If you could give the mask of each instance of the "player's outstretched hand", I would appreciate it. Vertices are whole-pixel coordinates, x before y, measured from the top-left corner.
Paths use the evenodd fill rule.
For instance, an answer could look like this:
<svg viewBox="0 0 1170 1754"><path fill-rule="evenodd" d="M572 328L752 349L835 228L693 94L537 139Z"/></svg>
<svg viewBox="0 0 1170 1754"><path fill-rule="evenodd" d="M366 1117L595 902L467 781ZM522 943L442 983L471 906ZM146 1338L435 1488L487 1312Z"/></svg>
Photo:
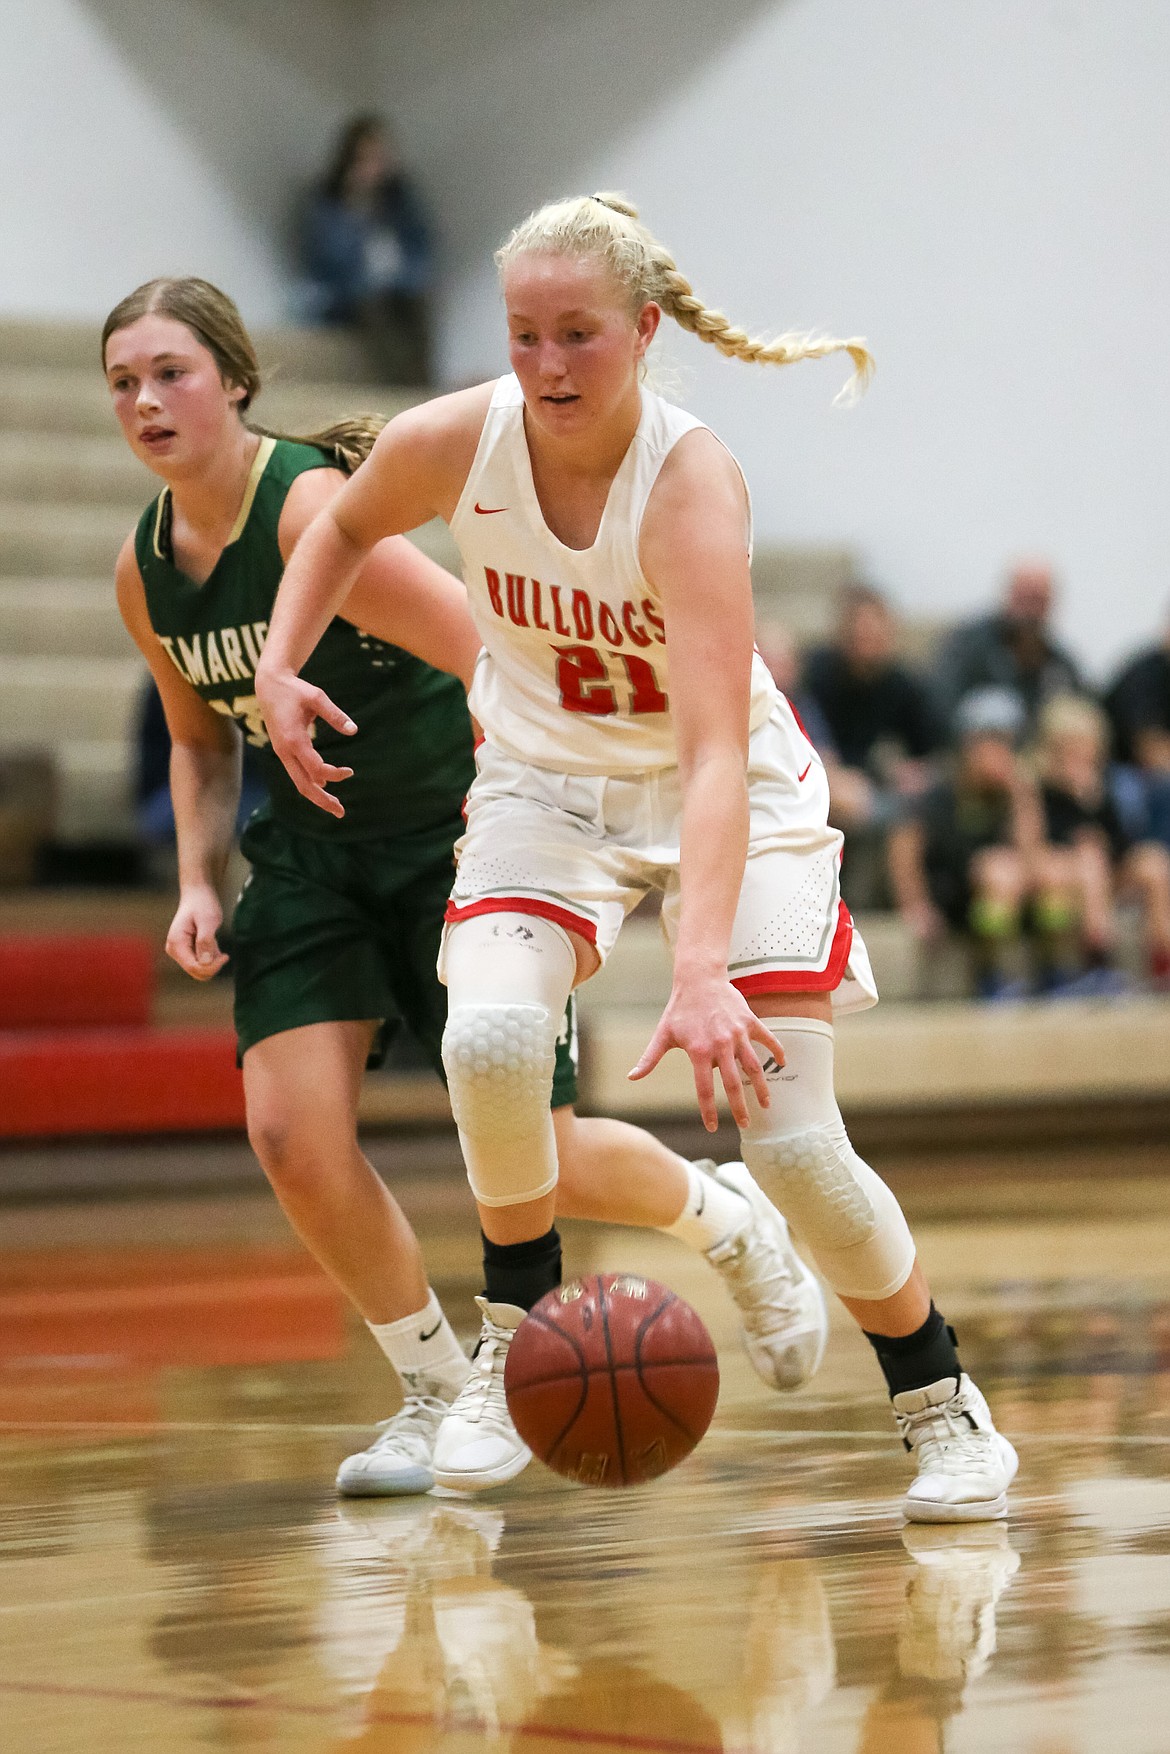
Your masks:
<svg viewBox="0 0 1170 1754"><path fill-rule="evenodd" d="M726 976L692 980L674 990L647 1048L628 1076L632 1081L645 1077L672 1047L680 1047L691 1060L702 1120L707 1130L714 1132L718 1124L713 1070L719 1070L734 1119L742 1130L750 1121L742 1074L746 1075L762 1108L769 1107L769 1095L761 1061L752 1043L759 1042L781 1067L785 1059L782 1047Z"/></svg>
<svg viewBox="0 0 1170 1754"><path fill-rule="evenodd" d="M166 953L191 977L200 981L211 980L229 960L218 944L217 931L222 922L222 910L218 895L211 887L184 889L166 940Z"/></svg>
<svg viewBox="0 0 1170 1754"><path fill-rule="evenodd" d="M327 785L350 778L354 770L328 764L312 745L313 728L318 717L342 734L353 735L357 728L353 721L320 689L302 680L295 672L266 672L262 664L256 675L256 689L266 729L273 748L301 794L329 814L339 818L345 815L340 801L325 789Z"/></svg>

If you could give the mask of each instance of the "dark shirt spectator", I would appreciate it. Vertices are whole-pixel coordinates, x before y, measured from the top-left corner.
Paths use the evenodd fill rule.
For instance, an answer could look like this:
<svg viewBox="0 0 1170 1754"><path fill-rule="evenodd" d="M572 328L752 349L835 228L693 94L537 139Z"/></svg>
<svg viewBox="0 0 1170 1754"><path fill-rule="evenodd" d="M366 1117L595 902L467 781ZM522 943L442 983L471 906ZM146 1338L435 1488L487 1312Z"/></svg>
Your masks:
<svg viewBox="0 0 1170 1754"><path fill-rule="evenodd" d="M1025 713L1029 735L1045 702L1059 694L1088 692L1074 658L1055 641L1049 627L1054 598L1054 584L1050 568L1043 561L1018 565L1011 574L1000 611L958 626L944 643L937 665L937 685L940 704L951 721L965 695L988 686L1009 689L1018 697Z"/></svg>
<svg viewBox="0 0 1170 1754"><path fill-rule="evenodd" d="M429 297L434 279L434 258L430 221L423 199L401 163L387 125L375 115L355 117L342 132L330 167L305 204L300 243L303 267L310 283L310 313L323 322L354 325L365 335L377 376L387 382L418 384L429 382Z"/></svg>
<svg viewBox="0 0 1170 1754"><path fill-rule="evenodd" d="M869 587L855 586L846 591L836 640L811 652L803 675L807 690L815 698L828 725L843 764L863 770L880 783L898 785L899 771L906 761L924 761L941 746L943 739L933 700L925 683L895 658L897 630L885 600Z"/></svg>
<svg viewBox="0 0 1170 1754"><path fill-rule="evenodd" d="M1105 705L1113 729L1117 758L1125 763L1170 772L1170 636L1169 632L1164 643L1138 654L1124 667L1106 694Z"/></svg>

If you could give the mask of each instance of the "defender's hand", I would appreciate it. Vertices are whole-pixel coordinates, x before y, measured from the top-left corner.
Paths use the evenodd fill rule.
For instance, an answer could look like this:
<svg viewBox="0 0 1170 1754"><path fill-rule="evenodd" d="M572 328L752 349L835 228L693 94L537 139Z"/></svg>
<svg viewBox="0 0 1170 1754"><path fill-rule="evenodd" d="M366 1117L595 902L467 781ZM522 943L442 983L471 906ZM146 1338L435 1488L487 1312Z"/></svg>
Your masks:
<svg viewBox="0 0 1170 1754"><path fill-rule="evenodd" d="M217 931L222 922L222 908L214 889L201 888L183 892L166 940L166 953L191 977L200 981L210 980L223 968L229 959L218 946Z"/></svg>
<svg viewBox="0 0 1170 1754"><path fill-rule="evenodd" d="M312 740L313 725L318 718L345 735L353 735L358 727L322 690L307 683L291 671L268 672L261 663L256 675L256 690L269 740L300 794L331 815L341 819L345 813L340 801L324 787L351 777L353 769L329 765L315 749Z"/></svg>

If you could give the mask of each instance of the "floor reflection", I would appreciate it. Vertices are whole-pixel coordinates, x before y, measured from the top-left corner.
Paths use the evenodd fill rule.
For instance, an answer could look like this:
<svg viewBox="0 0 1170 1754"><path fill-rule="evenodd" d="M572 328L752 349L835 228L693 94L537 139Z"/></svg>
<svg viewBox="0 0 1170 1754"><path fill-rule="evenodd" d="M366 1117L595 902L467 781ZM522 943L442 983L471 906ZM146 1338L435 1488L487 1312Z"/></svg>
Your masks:
<svg viewBox="0 0 1170 1754"><path fill-rule="evenodd" d="M780 1403L760 1390L734 1343L734 1325L717 1286L664 1244L650 1267L698 1303L720 1342L725 1391L710 1436L684 1467L650 1488L611 1493L576 1489L535 1467L497 1497L338 1504L329 1488L337 1461L388 1408L385 1367L363 1332L340 1329L319 1284L300 1286L297 1256L249 1243L243 1252L124 1264L100 1241L74 1284L58 1256L60 1308L26 1259L0 1255L0 1306L18 1314L0 1342L0 1746L30 1754L243 1749L298 1754L862 1754L1161 1754L1170 1743L1170 1292L1163 1231L1134 1221L1127 1260L1099 1279L1054 1272L1052 1251L1023 1274L1018 1236L963 1225L972 1272L951 1267L947 1303L1024 1463L1008 1525L903 1528L896 1509L905 1469L864 1348L842 1323L834 1331L823 1375L810 1392ZM626 1267L637 1239L594 1233L588 1263ZM195 1285L211 1314L201 1335L172 1313ZM156 1310L149 1336L126 1319L126 1282Z"/></svg>

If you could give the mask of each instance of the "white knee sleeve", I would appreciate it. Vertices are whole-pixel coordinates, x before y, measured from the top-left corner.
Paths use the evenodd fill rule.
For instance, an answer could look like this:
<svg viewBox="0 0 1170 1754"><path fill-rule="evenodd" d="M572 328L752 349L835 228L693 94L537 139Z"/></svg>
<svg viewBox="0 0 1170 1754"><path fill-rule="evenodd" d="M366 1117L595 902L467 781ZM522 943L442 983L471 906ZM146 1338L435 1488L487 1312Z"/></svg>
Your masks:
<svg viewBox="0 0 1170 1754"><path fill-rule="evenodd" d="M471 1188L480 1205L496 1207L527 1203L551 1192L557 1183L557 1160L550 1105L557 1035L575 972L575 954L570 940L560 927L537 917L514 914L488 914L460 924L448 934L443 967L449 992L449 1011L441 1051Z"/></svg>
<svg viewBox="0 0 1170 1754"><path fill-rule="evenodd" d="M772 1104L763 1111L749 1094L752 1125L742 1136L743 1157L756 1179L803 1239L831 1287L840 1295L873 1301L890 1296L904 1285L914 1265L916 1247L895 1196L851 1146L833 1094L833 1030L813 1019L767 1018L767 1024L785 1049L785 1067L765 1070Z"/></svg>

